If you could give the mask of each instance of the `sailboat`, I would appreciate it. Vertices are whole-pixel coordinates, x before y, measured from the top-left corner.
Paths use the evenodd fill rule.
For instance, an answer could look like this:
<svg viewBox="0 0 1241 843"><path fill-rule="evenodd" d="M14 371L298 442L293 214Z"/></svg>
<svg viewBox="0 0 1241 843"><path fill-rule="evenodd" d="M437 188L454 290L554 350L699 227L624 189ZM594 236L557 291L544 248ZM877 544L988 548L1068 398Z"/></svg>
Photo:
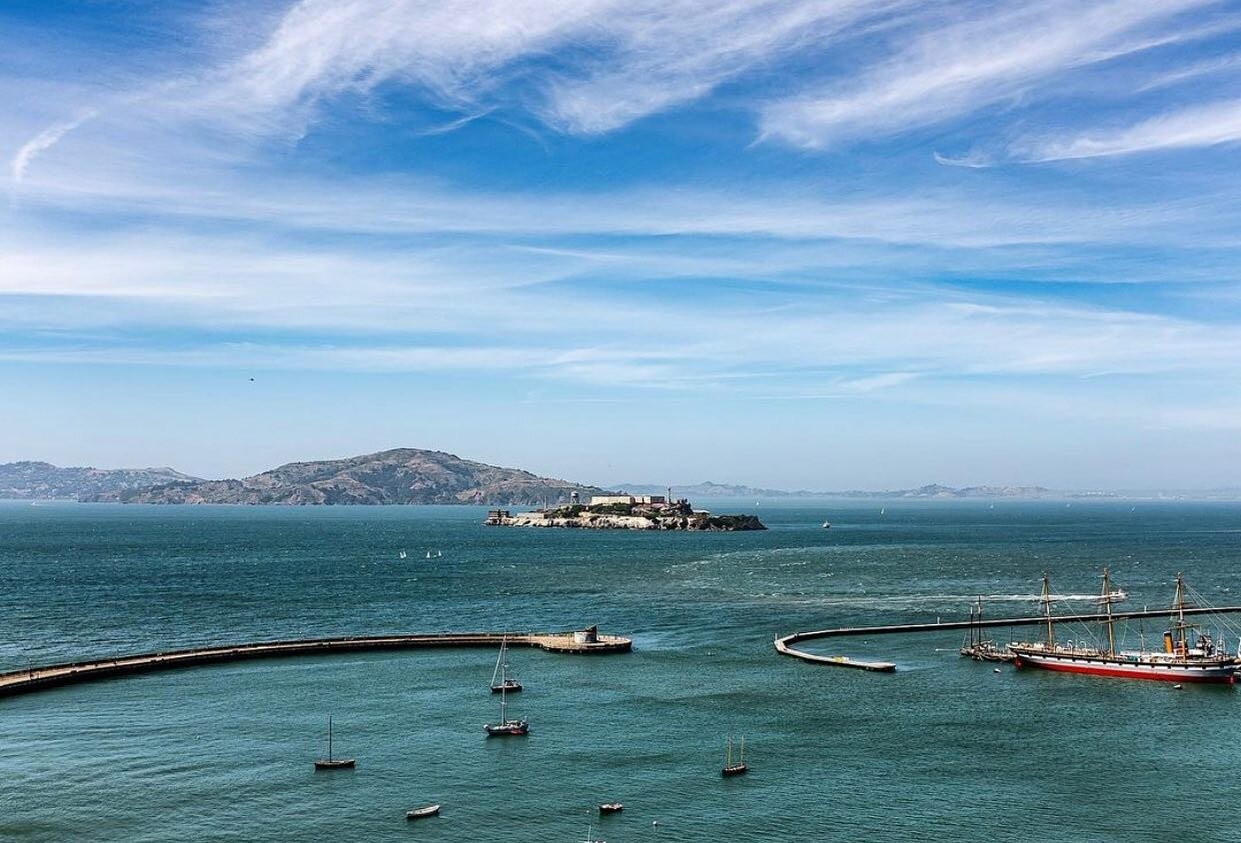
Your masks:
<svg viewBox="0 0 1241 843"><path fill-rule="evenodd" d="M399 553L399 558L403 560L407 558L407 553L403 550L402 549Z"/></svg>
<svg viewBox="0 0 1241 843"><path fill-rule="evenodd" d="M491 681L490 688L492 693L513 692L521 692L523 688L520 682L508 676L507 649L507 635L502 638L501 646Z"/></svg>
<svg viewBox="0 0 1241 843"><path fill-rule="evenodd" d="M501 716L499 722L495 724L485 724L484 729L488 737L497 736L520 736L528 734L528 721L524 719L509 719L507 715L507 677L504 672L505 666L502 662L502 680L500 684L500 710ZM502 643L502 658L504 645Z"/></svg>
<svg viewBox="0 0 1241 843"><path fill-rule="evenodd" d="M430 550L429 549L426 553L425 558L427 559L431 559L432 555Z"/></svg>
<svg viewBox="0 0 1241 843"><path fill-rule="evenodd" d="M350 769L355 767L355 759L351 758L345 759L335 759L333 756L333 743L332 718L329 716L328 743L328 755L327 759L318 759L314 761L314 769L319 770Z"/></svg>
<svg viewBox="0 0 1241 843"><path fill-rule="evenodd" d="M1014 657L1011 653L998 647L992 639L983 639L982 614L983 616L981 596L976 599L975 605L971 606L969 625L965 639L959 651L960 655L971 658L977 661L1012 661Z"/></svg>
<svg viewBox="0 0 1241 843"><path fill-rule="evenodd" d="M1208 634L1185 620L1185 582L1178 573L1172 608L1170 629L1163 633L1163 651L1146 651L1144 646L1135 651L1117 651L1111 605L1123 598L1123 593L1113 590L1107 568L1102 574L1103 586L1098 603L1105 608L1106 647L1098 647L1058 643L1055 636L1055 622L1050 609L1052 603L1047 576L1044 576L1040 602L1044 608L1045 641L1010 645L1017 666L1112 677L1183 682L1235 683L1236 657L1228 653Z"/></svg>
<svg viewBox="0 0 1241 843"><path fill-rule="evenodd" d="M721 772L722 777L728 777L740 775L746 773L748 768L744 759L744 737L742 737L740 743L739 759L734 764L733 757L732 739L730 737L727 744L726 763Z"/></svg>

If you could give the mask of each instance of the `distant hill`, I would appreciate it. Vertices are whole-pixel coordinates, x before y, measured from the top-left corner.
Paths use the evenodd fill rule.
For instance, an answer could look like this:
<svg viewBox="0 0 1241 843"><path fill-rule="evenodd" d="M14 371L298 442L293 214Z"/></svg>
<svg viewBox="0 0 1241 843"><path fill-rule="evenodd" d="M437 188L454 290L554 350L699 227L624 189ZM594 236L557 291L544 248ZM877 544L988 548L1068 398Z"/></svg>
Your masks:
<svg viewBox="0 0 1241 843"><path fill-rule="evenodd" d="M1039 486L985 486L951 487L938 484L931 484L916 488L877 491L872 490L820 491L789 491L710 482L691 485L675 485L671 486L674 497L703 498L740 498L829 497L872 498L992 498L1004 497L1028 499L1032 498L1078 496L1085 494L1059 492ZM668 487L649 484L620 484L616 487L632 494L664 494ZM1089 493L1093 497L1108 497L1112 493Z"/></svg>
<svg viewBox="0 0 1241 843"><path fill-rule="evenodd" d="M523 506L567 502L572 491L587 496L604 491L563 480L540 477L529 472L470 461L445 452L402 448L342 459L291 463L247 478L166 483L143 489L128 489L92 496L89 500L165 504L278 504L301 505L336 504L486 504Z"/></svg>
<svg viewBox="0 0 1241 843"><path fill-rule="evenodd" d="M0 464L0 499L51 499L62 498L79 499L111 494L173 482L198 482L199 479L165 467L132 469L101 469L90 467L59 467L46 462L23 461Z"/></svg>
<svg viewBox="0 0 1241 843"><path fill-rule="evenodd" d="M789 491L769 489L733 484L721 484L708 481L690 485L672 485L671 490L674 497L693 500L699 498L759 498L817 496L825 493L805 491ZM634 483L636 484L619 484L614 487L627 493L636 495L659 494L667 494L668 486Z"/></svg>

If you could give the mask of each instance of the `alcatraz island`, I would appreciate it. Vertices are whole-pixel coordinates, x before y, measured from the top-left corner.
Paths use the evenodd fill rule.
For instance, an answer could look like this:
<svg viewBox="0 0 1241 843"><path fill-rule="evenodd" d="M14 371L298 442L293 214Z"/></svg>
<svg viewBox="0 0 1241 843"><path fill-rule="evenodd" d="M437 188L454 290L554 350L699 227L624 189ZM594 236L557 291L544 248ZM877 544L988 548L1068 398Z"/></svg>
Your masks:
<svg viewBox="0 0 1241 843"><path fill-rule="evenodd" d="M602 529L705 531L746 531L767 529L755 515L712 515L709 511L694 509L686 498L673 499L671 495L643 495L611 494L593 495L588 504L582 504L575 490L566 505L513 514L507 509L491 509L484 523L491 526L501 526Z"/></svg>

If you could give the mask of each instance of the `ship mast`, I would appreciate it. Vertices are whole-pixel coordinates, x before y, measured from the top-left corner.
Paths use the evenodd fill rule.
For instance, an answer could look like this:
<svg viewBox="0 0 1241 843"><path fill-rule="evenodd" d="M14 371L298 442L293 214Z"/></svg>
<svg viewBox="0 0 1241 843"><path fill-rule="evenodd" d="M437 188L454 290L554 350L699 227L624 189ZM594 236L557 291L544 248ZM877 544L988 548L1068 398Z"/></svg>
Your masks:
<svg viewBox="0 0 1241 843"><path fill-rule="evenodd" d="M974 642L975 646L981 646L982 642L982 609L981 594L977 598L977 603L976 622L974 628L975 640Z"/></svg>
<svg viewBox="0 0 1241 843"><path fill-rule="evenodd" d="M1048 650L1054 649L1054 633L1052 616L1051 611L1051 602L1049 586L1049 576L1045 573L1042 578L1042 590L1040 601L1043 604L1046 621L1046 642Z"/></svg>
<svg viewBox="0 0 1241 843"><path fill-rule="evenodd" d="M1108 570L1105 566L1102 576L1102 597L1101 599L1104 604L1107 618L1105 622L1108 636L1108 654L1115 657L1114 621L1112 615L1112 592Z"/></svg>
<svg viewBox="0 0 1241 843"><path fill-rule="evenodd" d="M1187 627L1184 614L1183 575L1179 572L1176 577L1176 587L1173 606L1176 613L1175 636L1176 653L1183 658L1188 654L1188 645L1185 631Z"/></svg>

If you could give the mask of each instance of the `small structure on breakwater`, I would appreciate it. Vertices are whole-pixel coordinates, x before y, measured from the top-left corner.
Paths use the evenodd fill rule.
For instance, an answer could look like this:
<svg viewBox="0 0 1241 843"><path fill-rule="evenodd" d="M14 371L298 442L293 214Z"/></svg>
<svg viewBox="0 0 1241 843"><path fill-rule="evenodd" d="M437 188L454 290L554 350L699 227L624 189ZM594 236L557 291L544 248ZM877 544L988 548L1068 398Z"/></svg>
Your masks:
<svg viewBox="0 0 1241 843"><path fill-rule="evenodd" d="M53 665L0 673L0 697L36 691L58 686L134 674L248 659L324 655L346 652L446 647L498 647L506 639L509 646L530 646L556 653L588 655L623 653L632 650L632 640L622 636L600 634L594 625L584 630L565 632L502 633L498 632L436 633L275 641L140 654L122 657Z"/></svg>

